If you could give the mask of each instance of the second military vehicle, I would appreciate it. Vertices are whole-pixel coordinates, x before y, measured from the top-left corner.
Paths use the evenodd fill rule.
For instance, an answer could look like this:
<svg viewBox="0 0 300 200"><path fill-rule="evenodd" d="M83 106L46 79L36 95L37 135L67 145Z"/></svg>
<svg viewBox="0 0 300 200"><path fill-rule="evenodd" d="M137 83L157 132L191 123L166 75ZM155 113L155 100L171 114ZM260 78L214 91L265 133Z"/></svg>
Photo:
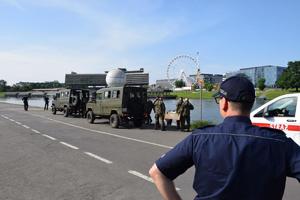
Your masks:
<svg viewBox="0 0 300 200"><path fill-rule="evenodd" d="M71 114L79 114L84 117L86 112L86 103L88 102L89 98L89 90L75 89L62 89L53 97L52 106L52 112L54 115L58 111L59 111L63 112L65 117L67 117Z"/></svg>
<svg viewBox="0 0 300 200"><path fill-rule="evenodd" d="M110 124L113 128L117 128L121 125L129 126L133 123L136 127L140 127L144 123L145 113L145 107L147 99L147 93L146 88L140 87L126 86L121 87L116 87L102 88L96 92L96 98L87 103L87 119L89 123L94 123L95 118L105 118L110 120Z"/></svg>

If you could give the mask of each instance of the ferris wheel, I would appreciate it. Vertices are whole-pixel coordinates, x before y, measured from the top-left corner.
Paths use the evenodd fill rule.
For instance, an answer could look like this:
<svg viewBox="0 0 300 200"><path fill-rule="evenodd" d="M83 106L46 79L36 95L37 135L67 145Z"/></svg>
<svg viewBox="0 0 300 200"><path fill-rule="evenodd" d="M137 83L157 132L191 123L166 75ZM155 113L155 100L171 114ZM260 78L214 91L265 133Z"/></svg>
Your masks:
<svg viewBox="0 0 300 200"><path fill-rule="evenodd" d="M167 69L167 75L168 81L175 89L175 81L178 80L183 80L187 86L189 86L196 81L192 78L188 76L191 75L195 75L198 70L200 72L199 64L197 58L187 55L180 55L175 57L169 62Z"/></svg>

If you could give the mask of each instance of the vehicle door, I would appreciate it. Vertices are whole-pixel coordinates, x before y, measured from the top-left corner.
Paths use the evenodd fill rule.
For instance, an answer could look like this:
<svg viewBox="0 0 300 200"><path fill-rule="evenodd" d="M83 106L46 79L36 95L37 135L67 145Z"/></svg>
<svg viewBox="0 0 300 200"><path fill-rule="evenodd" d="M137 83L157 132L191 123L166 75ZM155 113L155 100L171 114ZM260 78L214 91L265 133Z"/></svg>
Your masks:
<svg viewBox="0 0 300 200"><path fill-rule="evenodd" d="M145 97L143 90L143 88L126 88L127 90L127 99L128 97L127 104L128 112L132 115L139 117L143 116L144 113L145 101L144 99Z"/></svg>
<svg viewBox="0 0 300 200"><path fill-rule="evenodd" d="M122 107L121 92L120 88L115 88L113 89L112 90L111 101L110 101L112 105L111 105L113 110L117 111L118 114L122 113Z"/></svg>
<svg viewBox="0 0 300 200"><path fill-rule="evenodd" d="M69 90L64 90L62 91L61 92L61 93L59 101L59 107L62 108L65 106L63 105L68 105L69 101L69 97L70 93Z"/></svg>
<svg viewBox="0 0 300 200"><path fill-rule="evenodd" d="M264 127L269 127L282 130L286 133L287 137L291 138L300 145L300 126L299 122L300 118L299 107L299 99L295 96L287 96L289 97L284 97L277 100L268 104L260 110L254 114L252 120L253 124Z"/></svg>
<svg viewBox="0 0 300 200"><path fill-rule="evenodd" d="M103 93L101 92L97 92L99 93L96 93L95 105L96 105L94 109L94 113L96 113L98 115L102 115L102 109Z"/></svg>
<svg viewBox="0 0 300 200"><path fill-rule="evenodd" d="M104 97L102 106L101 109L102 107L102 112L103 114L108 116L109 115L110 115L112 107L111 96L111 90L108 90L104 91L104 93L103 97Z"/></svg>

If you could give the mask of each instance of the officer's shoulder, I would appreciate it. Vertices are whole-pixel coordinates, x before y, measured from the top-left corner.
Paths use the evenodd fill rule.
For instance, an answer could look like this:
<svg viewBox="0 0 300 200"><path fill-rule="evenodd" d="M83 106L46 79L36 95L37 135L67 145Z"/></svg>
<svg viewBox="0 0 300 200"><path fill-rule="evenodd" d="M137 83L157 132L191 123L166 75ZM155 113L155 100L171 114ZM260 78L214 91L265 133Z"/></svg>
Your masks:
<svg viewBox="0 0 300 200"><path fill-rule="evenodd" d="M204 130L208 130L213 128L217 125L205 125L207 126L203 126L195 129L194 132L198 132L196 131L200 132L203 132Z"/></svg>
<svg viewBox="0 0 300 200"><path fill-rule="evenodd" d="M285 132L284 132L281 130L268 127L260 127L261 132L262 131L265 131L274 133L284 135L286 135Z"/></svg>

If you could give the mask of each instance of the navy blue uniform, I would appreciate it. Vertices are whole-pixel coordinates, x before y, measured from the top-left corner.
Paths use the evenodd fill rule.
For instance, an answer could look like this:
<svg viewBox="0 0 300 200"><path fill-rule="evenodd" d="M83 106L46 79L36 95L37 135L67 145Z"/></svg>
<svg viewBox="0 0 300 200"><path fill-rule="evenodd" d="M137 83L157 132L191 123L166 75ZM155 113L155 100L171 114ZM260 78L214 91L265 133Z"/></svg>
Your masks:
<svg viewBox="0 0 300 200"><path fill-rule="evenodd" d="M183 173L194 164L196 168L193 186L198 195L195 198L195 200L205 199L218 200L216 199L229 200L277 200L282 199L285 187L286 176L295 177L300 181L300 147L290 139L285 136L284 132L277 130L257 127L252 125L248 117L235 116L225 118L224 122L216 126L198 129L178 144L171 150L156 161L157 168L167 177L172 180Z"/></svg>

